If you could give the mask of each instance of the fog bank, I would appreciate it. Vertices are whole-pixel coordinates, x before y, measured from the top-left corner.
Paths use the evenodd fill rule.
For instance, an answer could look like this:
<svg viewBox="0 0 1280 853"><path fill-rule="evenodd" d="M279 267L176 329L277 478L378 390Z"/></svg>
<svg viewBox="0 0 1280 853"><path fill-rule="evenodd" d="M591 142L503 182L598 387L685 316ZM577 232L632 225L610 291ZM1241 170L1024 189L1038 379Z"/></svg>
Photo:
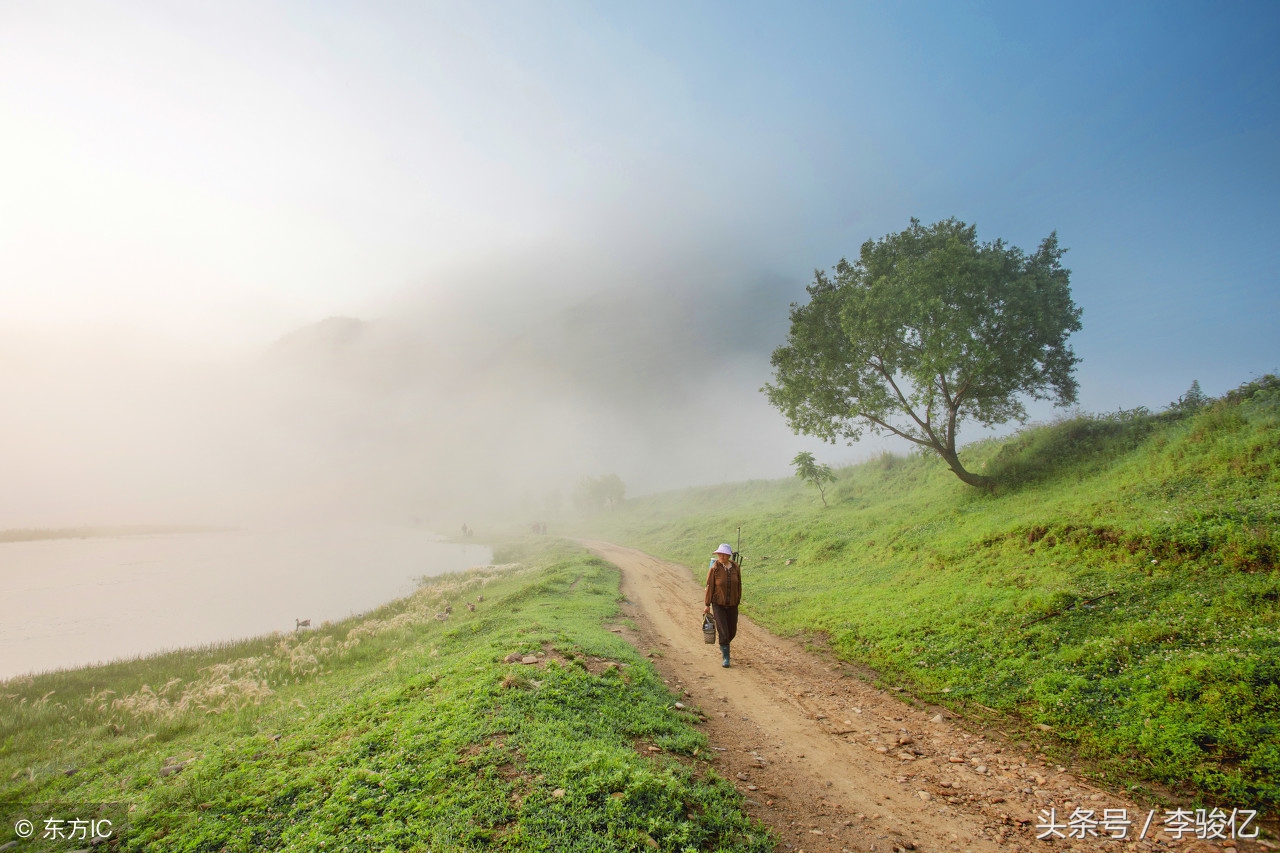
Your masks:
<svg viewBox="0 0 1280 853"><path fill-rule="evenodd" d="M474 513L517 512L540 518L568 509L574 486L584 477L617 472L631 493L784 474L792 454L815 443L793 436L757 390L768 377L768 354L785 336L788 302L804 296L801 283L705 257L671 257L627 268L589 254L529 255L479 264L411 286L371 307L371 317L326 317L253 348L213 350L108 331L5 335L2 394L16 403L0 427L7 481L0 493L0 527L79 524L180 523L240 524L266 519L371 518L451 526Z"/></svg>

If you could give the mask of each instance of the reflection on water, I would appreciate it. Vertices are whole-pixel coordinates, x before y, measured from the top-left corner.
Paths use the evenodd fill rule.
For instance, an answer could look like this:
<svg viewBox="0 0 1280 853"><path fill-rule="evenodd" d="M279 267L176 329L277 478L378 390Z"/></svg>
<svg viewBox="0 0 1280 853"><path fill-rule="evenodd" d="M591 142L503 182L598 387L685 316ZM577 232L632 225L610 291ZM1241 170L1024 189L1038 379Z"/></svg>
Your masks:
<svg viewBox="0 0 1280 853"><path fill-rule="evenodd" d="M0 543L0 680L20 674L74 666L295 628L295 619L310 619L313 626L365 611L412 591L421 576L445 573L491 562L491 551L482 546L445 543L426 531L391 527L329 527L286 530L217 532Z"/></svg>

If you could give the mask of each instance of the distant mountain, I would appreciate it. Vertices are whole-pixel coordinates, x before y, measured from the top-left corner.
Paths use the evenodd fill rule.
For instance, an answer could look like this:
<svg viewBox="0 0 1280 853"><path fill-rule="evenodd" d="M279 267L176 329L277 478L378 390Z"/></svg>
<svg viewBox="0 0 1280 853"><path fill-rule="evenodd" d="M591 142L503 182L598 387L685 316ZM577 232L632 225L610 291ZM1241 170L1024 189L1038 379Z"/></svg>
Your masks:
<svg viewBox="0 0 1280 853"><path fill-rule="evenodd" d="M735 287L613 289L556 304L523 295L524 305L504 304L501 312L488 310L482 298L372 321L335 316L284 335L263 354L262 367L282 385L277 401L294 425L347 470L365 465L384 484L391 468L420 494L431 490L427 484L474 493L477 482L493 484L478 491L535 492L568 488L582 475L616 471L634 491L776 473L794 444L779 415L767 406L757 388L768 379L768 355L785 337L788 304L800 288L776 279Z"/></svg>
<svg viewBox="0 0 1280 853"><path fill-rule="evenodd" d="M406 390L415 386L466 388L491 383L558 389L580 397L629 408L679 400L696 400L707 388L708 379L728 367L742 364L767 365L769 353L785 338L787 306L797 288L779 280L736 289L619 291L598 293L539 315L527 312L528 322L483 323L484 309L370 321L334 316L288 333L269 348L262 359L269 367L363 382L375 377Z"/></svg>
<svg viewBox="0 0 1280 853"><path fill-rule="evenodd" d="M330 317L321 321L286 334L270 347L266 354L267 359L278 363L299 365L322 363L333 363L342 359L368 335L371 323L350 317Z"/></svg>

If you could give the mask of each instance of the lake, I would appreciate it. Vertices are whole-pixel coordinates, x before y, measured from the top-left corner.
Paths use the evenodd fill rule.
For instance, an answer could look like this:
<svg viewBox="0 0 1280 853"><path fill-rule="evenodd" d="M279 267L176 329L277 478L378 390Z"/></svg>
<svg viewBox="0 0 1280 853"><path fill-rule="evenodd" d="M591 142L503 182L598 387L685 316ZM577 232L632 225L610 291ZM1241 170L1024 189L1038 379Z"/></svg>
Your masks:
<svg viewBox="0 0 1280 853"><path fill-rule="evenodd" d="M486 546L447 543L427 531L386 526L331 526L311 528L163 534L0 543L0 681L17 675L127 658L172 649L295 629L295 619L310 619L312 626L364 612L414 591L418 579L491 563L492 553Z"/></svg>

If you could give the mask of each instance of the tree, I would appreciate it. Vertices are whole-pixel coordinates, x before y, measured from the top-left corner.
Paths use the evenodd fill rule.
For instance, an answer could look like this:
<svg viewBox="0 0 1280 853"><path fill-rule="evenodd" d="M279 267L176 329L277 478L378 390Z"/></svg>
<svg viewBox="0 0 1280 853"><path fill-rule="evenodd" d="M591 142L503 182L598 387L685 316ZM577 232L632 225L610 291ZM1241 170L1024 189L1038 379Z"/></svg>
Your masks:
<svg viewBox="0 0 1280 853"><path fill-rule="evenodd" d="M588 477L581 480L574 492L574 502L580 511L596 511L604 509L615 509L622 503L625 495L625 484L615 473L594 478Z"/></svg>
<svg viewBox="0 0 1280 853"><path fill-rule="evenodd" d="M978 243L975 228L953 218L924 227L914 217L908 230L864 243L855 264L842 259L830 275L816 270L807 305L792 304L787 342L773 352L774 382L761 388L796 433L812 434L832 443L841 438L856 442L865 430L896 435L938 453L962 482L990 488L991 479L965 470L956 453L956 429L968 418L987 426L1027 418L1022 396L1068 405L1077 399L1073 369L1079 360L1066 342L1070 333L1079 330L1081 312L1070 299L1069 270L1063 268L1056 233L1050 233L1031 256L1001 241Z"/></svg>
<svg viewBox="0 0 1280 853"><path fill-rule="evenodd" d="M596 482L596 491L601 505L611 510L621 505L625 496L625 485L617 474L608 474L600 477Z"/></svg>
<svg viewBox="0 0 1280 853"><path fill-rule="evenodd" d="M1176 401L1170 404L1168 408L1177 412L1195 412L1212 401L1202 390L1198 380L1193 380L1188 390Z"/></svg>
<svg viewBox="0 0 1280 853"><path fill-rule="evenodd" d="M792 464L796 469L795 476L814 486L819 490L824 506L828 506L825 500L825 484L835 480L835 475L827 464L818 465L812 453L805 451L797 454L792 460Z"/></svg>

